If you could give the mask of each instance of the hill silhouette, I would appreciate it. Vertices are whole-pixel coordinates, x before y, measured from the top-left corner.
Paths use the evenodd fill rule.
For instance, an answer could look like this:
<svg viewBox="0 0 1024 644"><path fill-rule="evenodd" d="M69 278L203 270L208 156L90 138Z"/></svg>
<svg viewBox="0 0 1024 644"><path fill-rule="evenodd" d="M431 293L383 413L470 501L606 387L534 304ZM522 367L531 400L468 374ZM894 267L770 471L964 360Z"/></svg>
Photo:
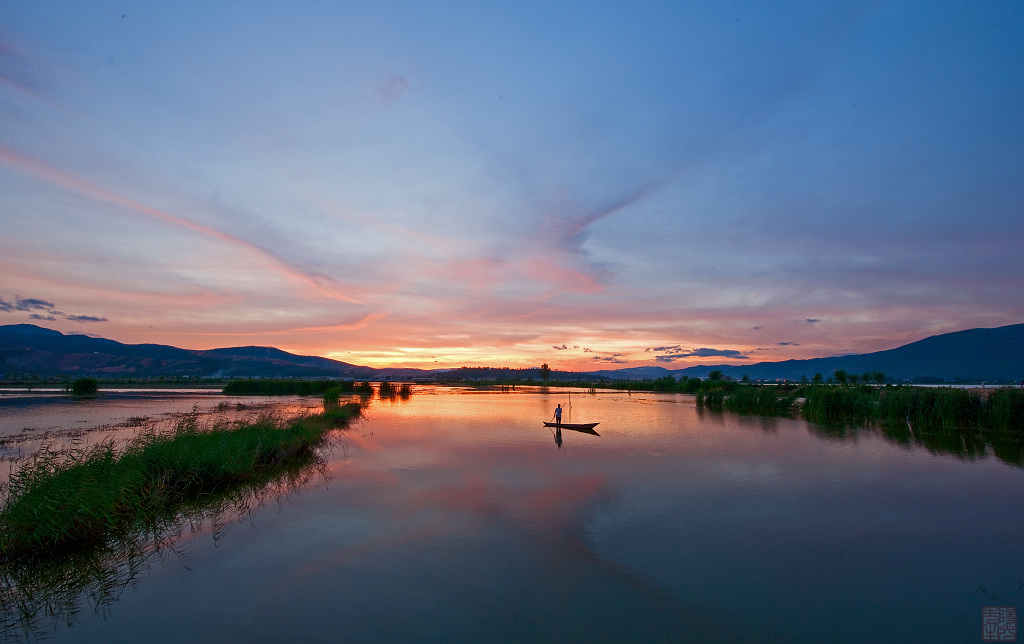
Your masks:
<svg viewBox="0 0 1024 644"><path fill-rule="evenodd" d="M705 376L716 369L731 377L739 378L746 375L755 380L787 379L796 381L805 376L810 379L818 372L827 377L838 369L857 374L872 371L882 371L889 379L929 381L997 381L1020 382L1024 377L1024 323L995 328L967 330L932 336L897 348L871 353L802 360L757 363L748 365L701 365L671 372L678 376Z"/></svg>
<svg viewBox="0 0 1024 644"><path fill-rule="evenodd" d="M69 335L29 324L0 326L0 373L49 376L64 374L72 376L127 377L187 376L194 377L347 377L360 378L379 377L384 371L319 357L300 356L270 347L241 347L204 350L190 350L155 344L125 344L111 340L80 335Z"/></svg>
<svg viewBox="0 0 1024 644"><path fill-rule="evenodd" d="M44 376L155 377L162 376L219 377L328 377L373 378L427 376L442 371L469 379L517 376L537 377L536 370L511 370L491 367L465 370L378 369L315 356L301 356L271 347L250 346L201 350L191 350L156 344L126 344L106 339L64 333L30 324L0 326L0 373L17 377L33 374ZM967 330L933 336L894 349L864 354L738 365L701 365L675 370L658 367L642 367L579 373L551 371L551 380L588 376L616 379L656 378L668 375L705 377L716 369L735 379L746 375L755 380L812 378L817 372L829 377L837 368L858 374L877 370L896 380L987 381L1020 382L1024 377L1024 323L996 328Z"/></svg>

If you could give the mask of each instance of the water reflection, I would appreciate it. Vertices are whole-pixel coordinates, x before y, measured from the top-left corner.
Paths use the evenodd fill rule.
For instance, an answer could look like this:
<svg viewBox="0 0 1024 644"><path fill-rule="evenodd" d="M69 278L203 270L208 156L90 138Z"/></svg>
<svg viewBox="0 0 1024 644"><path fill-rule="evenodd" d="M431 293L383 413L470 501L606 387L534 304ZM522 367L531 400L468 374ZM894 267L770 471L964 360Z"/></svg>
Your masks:
<svg viewBox="0 0 1024 644"><path fill-rule="evenodd" d="M280 501L306 487L315 479L329 478L326 459L320 455L311 455L302 460L267 472L257 480L198 496L176 507L169 516L155 516L125 534L113 534L103 543L41 555L0 559L0 623L4 641L39 639L61 622L70 626L79 620L86 606L96 614L107 616L124 591L145 579L154 565L176 558L185 568L189 567L188 538L209 530L215 543L223 538L233 523L246 519L269 501Z"/></svg>
<svg viewBox="0 0 1024 644"><path fill-rule="evenodd" d="M561 424L545 423L545 426L552 431L556 445L561 448L563 443L562 430L563 429L593 436L600 437L600 434L591 427L584 425Z"/></svg>
<svg viewBox="0 0 1024 644"><path fill-rule="evenodd" d="M825 428L790 418L761 418L695 409L693 396L602 393L581 403L588 418L601 418L601 439L554 427L546 437L538 426L565 394L553 388L518 392L417 391L410 401L394 404L376 397L362 428L345 435L352 458L330 458L331 486L315 485L274 512L265 511L216 549L206 538L182 548L193 529L185 522L179 539L158 558L154 538L142 541L151 555L106 583L124 596L105 619L81 619L74 630L56 629L54 640L76 642L133 641L145 636L180 642L200 634L205 641L554 641L847 642L970 641L980 627L981 607L998 600L975 591L981 582L1019 606L1020 543L1024 542L1024 481L1021 471L991 459L974 461L930 457L926 436L867 428ZM132 593L120 592L168 557L173 562ZM94 590L78 590L81 612L108 610L89 599Z"/></svg>
<svg viewBox="0 0 1024 644"><path fill-rule="evenodd" d="M855 425L843 424L829 425L809 423L810 433L820 439L840 442L849 441L854 442L863 435L875 435L892 444L908 448L922 448L933 454L953 456L963 460L971 461L984 458L991 453L1004 462L1019 467L1024 467L1024 435L1013 430L985 429L974 427L931 427L926 430L915 428L909 423L902 425Z"/></svg>

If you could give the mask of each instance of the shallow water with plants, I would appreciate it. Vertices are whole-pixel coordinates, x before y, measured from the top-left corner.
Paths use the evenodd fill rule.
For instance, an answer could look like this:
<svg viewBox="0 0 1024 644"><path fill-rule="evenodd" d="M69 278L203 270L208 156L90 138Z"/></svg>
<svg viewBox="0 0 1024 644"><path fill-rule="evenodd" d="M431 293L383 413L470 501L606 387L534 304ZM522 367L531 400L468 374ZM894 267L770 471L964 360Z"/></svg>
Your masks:
<svg viewBox="0 0 1024 644"><path fill-rule="evenodd" d="M61 559L39 557L10 572L0 595L9 621L4 636L13 641L39 636L58 642L154 641L450 641L949 642L981 640L983 606L1024 607L1024 477L1016 435L970 442L970 433L930 438L905 427L849 427L813 424L798 418L763 418L697 407L694 395L573 391L571 422L598 422L597 435L545 428L556 404L570 404L568 390L554 387L493 391L416 387L410 396L375 397L361 420L338 432L316 467L279 472L264 482L188 508L149 531ZM73 408L96 434L129 431L116 414L89 421L88 406L110 404L100 399ZM259 402L294 414L323 403L317 398L287 397ZM53 428L46 403L20 409L22 425ZM16 619L28 593L41 619ZM212 419L221 398L199 400ZM249 399L234 397L221 410L238 414L233 405ZM157 417L133 407L129 417ZM197 402L180 400L184 414Z"/></svg>

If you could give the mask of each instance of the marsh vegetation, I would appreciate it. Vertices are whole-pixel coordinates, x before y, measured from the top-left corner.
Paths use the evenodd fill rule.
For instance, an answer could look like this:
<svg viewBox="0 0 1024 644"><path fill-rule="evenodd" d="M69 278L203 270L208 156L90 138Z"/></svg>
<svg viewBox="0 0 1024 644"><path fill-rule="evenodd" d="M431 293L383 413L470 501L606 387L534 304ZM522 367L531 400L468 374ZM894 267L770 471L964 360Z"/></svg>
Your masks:
<svg viewBox="0 0 1024 644"><path fill-rule="evenodd" d="M860 428L878 428L887 439L902 444L919 444L934 452L972 458L984 454L988 447L1003 461L1024 466L1024 390L1010 387L991 389L968 389L945 387L883 386L856 384L849 378L836 378L848 384L766 385L706 381L696 393L697 407L713 411L731 411L743 414L790 417L799 415L814 425L821 434L842 438Z"/></svg>
<svg viewBox="0 0 1024 644"><path fill-rule="evenodd" d="M351 381L328 380L276 379L244 379L232 380L225 385L221 393L228 395L256 395L281 396L288 395L311 396L320 396L330 389L337 389L342 392L352 392L355 383Z"/></svg>
<svg viewBox="0 0 1024 644"><path fill-rule="evenodd" d="M330 432L360 414L361 404L350 403L325 407L325 412L284 421L269 415L246 422L200 428L195 415L188 415L169 432L142 431L123 446L110 439L89 447L73 446L65 450L44 447L15 466L4 488L0 508L0 563L72 547L96 544L176 515L181 504L195 503L200 497L239 485L249 485L291 465L314 463Z"/></svg>
<svg viewBox="0 0 1024 644"><path fill-rule="evenodd" d="M5 555L0 561L0 625L5 641L39 641L59 622L72 624L79 619L86 597L93 612L107 614L126 590L144 579L152 567L172 558L187 560L189 554L181 548L191 535L208 529L216 542L224 536L232 523L249 517L268 501L284 499L307 486L318 476L327 477L326 467L320 458L308 455L274 467L264 468L242 481L220 486L207 493L191 495L175 504L162 503L160 509L152 508L137 522L87 543L54 551L21 551L17 556Z"/></svg>

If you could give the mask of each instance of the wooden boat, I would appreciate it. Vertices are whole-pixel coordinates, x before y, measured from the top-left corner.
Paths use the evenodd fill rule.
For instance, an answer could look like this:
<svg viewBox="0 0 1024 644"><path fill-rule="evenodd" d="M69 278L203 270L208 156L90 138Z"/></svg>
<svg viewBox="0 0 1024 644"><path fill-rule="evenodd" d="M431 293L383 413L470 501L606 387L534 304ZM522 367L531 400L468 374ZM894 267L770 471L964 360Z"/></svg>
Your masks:
<svg viewBox="0 0 1024 644"><path fill-rule="evenodd" d="M599 422L589 423L561 423L560 425L552 422L545 422L543 426L550 427L559 427L562 429L566 429L590 434L599 436L594 428Z"/></svg>

